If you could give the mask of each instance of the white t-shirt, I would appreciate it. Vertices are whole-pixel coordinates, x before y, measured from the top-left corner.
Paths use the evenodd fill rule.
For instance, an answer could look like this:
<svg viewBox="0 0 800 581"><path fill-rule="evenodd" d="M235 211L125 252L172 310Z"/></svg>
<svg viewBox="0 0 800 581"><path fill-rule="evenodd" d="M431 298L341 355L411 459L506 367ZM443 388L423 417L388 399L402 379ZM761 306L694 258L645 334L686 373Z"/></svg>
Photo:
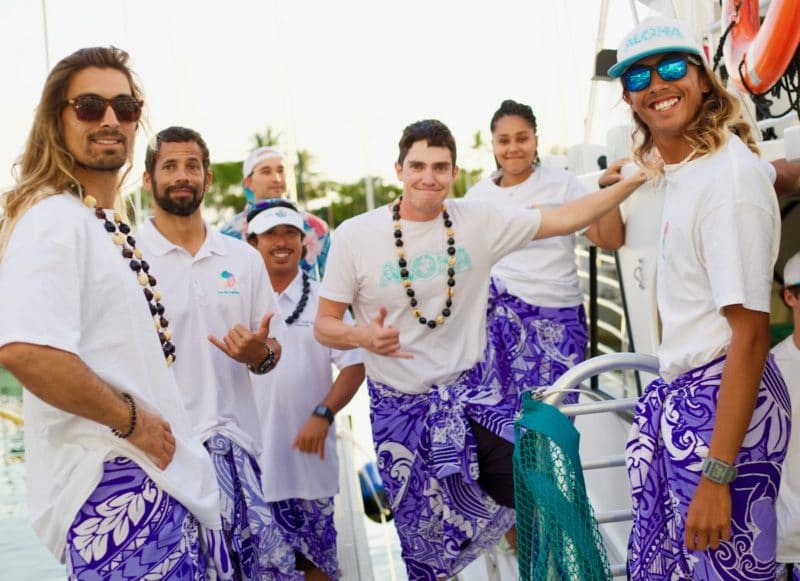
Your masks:
<svg viewBox="0 0 800 581"><path fill-rule="evenodd" d="M493 267L491 273L504 281L508 292L533 305L553 308L570 307L582 304L583 297L579 287L574 249L575 234L527 242L525 246L507 255ZM494 182L502 173L497 172L475 184L466 194L465 199L476 200L511 208L557 207L586 195L587 191L580 181L568 172L557 168L539 167L524 182L510 187L500 187Z"/></svg>
<svg viewBox="0 0 800 581"><path fill-rule="evenodd" d="M731 329L721 311L723 306L739 304L750 310L769 312L773 266L777 257L780 232L780 215L773 187L760 161L737 137L731 134L726 144L719 150L686 163L666 166L662 187L666 187L657 273L657 301L663 325L662 343L658 351L662 376L668 381L725 353L731 340Z"/></svg>
<svg viewBox="0 0 800 581"><path fill-rule="evenodd" d="M772 349L772 353L787 385L792 408L792 432L786 453L776 507L778 522L778 536L777 561L784 563L800 563L800 352L791 335Z"/></svg>
<svg viewBox="0 0 800 581"><path fill-rule="evenodd" d="M190 419L201 439L205 441L215 434L222 434L237 443L255 457L260 453L261 431L250 374L245 365L230 358L207 339L210 334L221 340L237 323L256 330L267 312L277 312L277 303L261 255L246 243L221 234L206 225L206 238L195 256L165 238L148 218L137 233L137 239L157 278L176 347L175 377ZM270 322L270 336L282 333L286 326L278 315Z"/></svg>
<svg viewBox="0 0 800 581"><path fill-rule="evenodd" d="M24 392L25 437L28 509L33 527L52 553L62 560L68 527L101 479L104 461L121 455L135 461L159 487L178 500L204 524L219 528L218 488L213 466L190 422L165 359L141 285L100 220L72 194L58 194L36 204L18 221L0 265L0 346L15 342L48 346L77 355L100 378L122 392L132 394L139 407L160 414L170 425L177 442L175 456L165 471L159 470L145 454L127 441L115 437L107 426L57 409L28 392Z"/></svg>
<svg viewBox="0 0 800 581"><path fill-rule="evenodd" d="M481 359L486 341L485 316L491 267L502 257L525 244L537 232L541 218L540 210L514 210L481 203L450 199L446 205L453 224L456 252L454 297L450 317L433 330L422 324L412 314L408 296L401 282L390 207L384 206L347 220L336 230L320 293L322 298L353 305L356 321L361 325L369 324L383 305L389 310L384 325L398 327L402 351L413 353L414 359L392 358L364 351L364 361L369 377L406 393L426 393L431 385L448 383ZM401 220L406 258L419 308L425 318L434 318L441 314L446 302L447 261L445 228L441 218L422 222Z"/></svg>
<svg viewBox="0 0 800 581"><path fill-rule="evenodd" d="M318 304L318 282L311 280L307 305L299 317L282 335L282 358L275 370L256 380L256 396L263 437L262 487L266 500L270 502L292 498L312 500L334 496L338 491L338 459L336 451L335 425L330 427L325 443L325 458L321 461L318 454L308 454L292 448L292 444L300 429L310 417L313 410L329 392L333 382L332 363L340 370L362 362L362 354L360 349L341 351L322 346L314 339L314 325ZM300 273L278 298L281 319L285 319L292 314L302 296L302 276ZM347 312L344 320L352 324L352 319Z"/></svg>

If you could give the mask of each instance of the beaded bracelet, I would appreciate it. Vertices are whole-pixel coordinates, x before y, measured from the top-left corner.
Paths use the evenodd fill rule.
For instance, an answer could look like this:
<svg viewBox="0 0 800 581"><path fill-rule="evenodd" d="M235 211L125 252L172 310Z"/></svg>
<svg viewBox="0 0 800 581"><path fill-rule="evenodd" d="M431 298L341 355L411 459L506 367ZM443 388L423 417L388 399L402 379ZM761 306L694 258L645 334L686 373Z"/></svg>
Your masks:
<svg viewBox="0 0 800 581"><path fill-rule="evenodd" d="M135 401L128 393L123 393L120 394L127 402L130 408L130 426L127 432L123 433L112 427L111 430L115 436L122 439L126 439L132 435L135 429L137 421L137 409Z"/></svg>

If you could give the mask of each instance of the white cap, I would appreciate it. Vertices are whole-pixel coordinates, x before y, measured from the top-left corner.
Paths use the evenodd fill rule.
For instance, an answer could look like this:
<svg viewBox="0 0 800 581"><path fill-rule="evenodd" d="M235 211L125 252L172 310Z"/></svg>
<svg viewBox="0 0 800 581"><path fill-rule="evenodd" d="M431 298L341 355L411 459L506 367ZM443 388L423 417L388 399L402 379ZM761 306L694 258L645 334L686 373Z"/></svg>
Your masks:
<svg viewBox="0 0 800 581"><path fill-rule="evenodd" d="M252 174L258 163L266 159L276 158L283 159L284 155L278 150L272 147L267 146L263 146L251 152L243 163L243 175L245 178Z"/></svg>
<svg viewBox="0 0 800 581"><path fill-rule="evenodd" d="M248 224L247 234L260 234L266 232L279 225L287 225L295 227L302 233L304 232L302 215L298 212L289 208L281 206L264 209L252 217Z"/></svg>
<svg viewBox="0 0 800 581"><path fill-rule="evenodd" d="M629 33L622 40L617 51L617 63L608 70L609 77L619 77L632 65L642 59L655 54L668 53L682 53L698 55L705 60L705 55L700 46L695 39L685 21L664 17L651 17L641 22Z"/></svg>
<svg viewBox="0 0 800 581"><path fill-rule="evenodd" d="M800 251L791 257L786 263L784 267L783 274L784 286L788 287L791 286L800 285Z"/></svg>

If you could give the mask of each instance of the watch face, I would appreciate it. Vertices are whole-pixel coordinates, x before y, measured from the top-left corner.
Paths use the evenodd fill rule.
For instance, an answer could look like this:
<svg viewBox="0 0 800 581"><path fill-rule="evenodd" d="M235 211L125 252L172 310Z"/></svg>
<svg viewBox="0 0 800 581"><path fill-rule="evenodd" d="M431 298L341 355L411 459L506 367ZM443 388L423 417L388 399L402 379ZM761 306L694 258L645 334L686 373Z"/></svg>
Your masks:
<svg viewBox="0 0 800 581"><path fill-rule="evenodd" d="M325 418L331 425L334 420L334 416L333 412L329 408L325 406L320 404L321 405L316 406L312 414L312 415Z"/></svg>

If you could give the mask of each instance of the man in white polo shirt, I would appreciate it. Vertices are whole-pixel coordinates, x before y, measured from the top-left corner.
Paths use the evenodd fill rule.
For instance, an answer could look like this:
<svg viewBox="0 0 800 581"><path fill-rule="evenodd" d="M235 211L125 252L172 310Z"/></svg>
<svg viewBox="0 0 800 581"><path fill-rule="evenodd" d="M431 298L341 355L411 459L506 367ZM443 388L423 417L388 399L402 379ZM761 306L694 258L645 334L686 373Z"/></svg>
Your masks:
<svg viewBox="0 0 800 581"><path fill-rule="evenodd" d="M779 493L776 504L776 510L778 518L778 534L777 559L779 566L787 569L788 579L800 579L800 335L800 251L786 262L783 273L783 301L791 309L794 328L793 333L778 344L771 351L787 385L792 408L793 429L791 433L781 477Z"/></svg>
<svg viewBox="0 0 800 581"><path fill-rule="evenodd" d="M279 313L289 328L281 337L284 349L280 367L263 379L265 385L255 391L263 437L264 494L273 511L276 524L295 549L298 569L305 571L306 580L338 579L340 575L336 551L336 532L334 528L334 496L338 491L338 464L335 429L331 429L335 414L349 402L365 377L360 350L340 351L323 346L315 340L313 327L318 305L318 283L299 267L305 253L303 217L290 202L282 201L280 205L251 214L248 229L248 241L260 252L268 271L273 288L278 295ZM340 370L337 379L333 381L332 364Z"/></svg>
<svg viewBox="0 0 800 581"><path fill-rule="evenodd" d="M142 107L142 92L128 66L128 53L112 47L83 48L59 61L48 75L24 152L19 161L16 185L2 196L3 219L0 228L0 362L23 383L28 512L37 535L66 566L69 579L204 578L206 566L198 525L219 528L218 490L213 467L187 416L168 364L190 353L153 327L167 327L173 315L160 309L160 292L154 272L142 267L143 255L123 218L119 189L123 168L129 167Z"/></svg>
<svg viewBox="0 0 800 581"><path fill-rule="evenodd" d="M260 255L245 244L220 234L203 222L200 207L212 179L208 149L200 134L190 129L172 126L158 133L147 149L143 185L154 197L154 217L145 222L137 235L153 267L163 274L161 284L168 299L166 305L172 315L175 340L184 348L173 369L191 421L214 462L221 493L222 538L211 539L216 565L223 575L236 579L258 579L294 571L294 555L287 544L270 530L270 520L261 489L261 475L257 460L261 446L260 422L257 416L251 374L266 374L277 364L282 349L271 333L285 330L283 320L271 316L278 309Z"/></svg>

